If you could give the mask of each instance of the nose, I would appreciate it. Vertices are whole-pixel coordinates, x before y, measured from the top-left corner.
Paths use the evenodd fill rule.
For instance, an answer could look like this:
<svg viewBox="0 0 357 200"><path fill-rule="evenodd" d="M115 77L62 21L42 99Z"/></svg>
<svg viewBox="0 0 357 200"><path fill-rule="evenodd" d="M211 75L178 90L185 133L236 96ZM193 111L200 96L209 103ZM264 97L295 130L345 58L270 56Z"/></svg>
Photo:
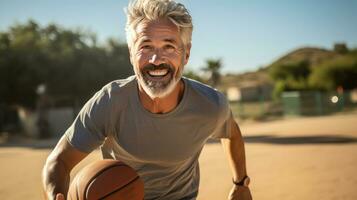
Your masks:
<svg viewBox="0 0 357 200"><path fill-rule="evenodd" d="M164 61L163 56L162 56L160 51L156 50L154 54L152 54L151 59L150 57L149 63L156 65L159 65L164 63Z"/></svg>

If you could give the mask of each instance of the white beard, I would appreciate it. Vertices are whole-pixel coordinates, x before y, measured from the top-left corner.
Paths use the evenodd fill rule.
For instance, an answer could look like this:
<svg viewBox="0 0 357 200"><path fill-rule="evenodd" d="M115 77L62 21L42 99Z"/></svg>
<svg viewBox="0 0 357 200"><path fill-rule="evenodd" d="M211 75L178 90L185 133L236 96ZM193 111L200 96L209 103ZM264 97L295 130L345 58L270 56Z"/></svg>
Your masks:
<svg viewBox="0 0 357 200"><path fill-rule="evenodd" d="M181 79L183 72L183 66L179 67L176 77L173 73L171 80L170 78L169 83L164 86L157 84L151 83L150 81L146 82L141 71L134 67L134 71L136 75L138 82L143 89L146 93L151 99L167 97L165 96L169 95L173 91Z"/></svg>

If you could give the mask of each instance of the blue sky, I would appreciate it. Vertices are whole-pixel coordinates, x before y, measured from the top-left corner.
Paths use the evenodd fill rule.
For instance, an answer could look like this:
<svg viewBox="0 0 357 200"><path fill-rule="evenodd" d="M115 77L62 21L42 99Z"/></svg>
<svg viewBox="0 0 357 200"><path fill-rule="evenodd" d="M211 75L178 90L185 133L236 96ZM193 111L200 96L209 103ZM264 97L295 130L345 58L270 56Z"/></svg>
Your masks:
<svg viewBox="0 0 357 200"><path fill-rule="evenodd" d="M311 46L326 48L331 48L335 42L345 42L350 47L357 48L357 1L353 0L269 0L208 0L204 1L192 0L181 0L189 10L193 18L194 26L193 41L190 61L188 67L195 70L202 68L207 58L222 58L224 66L223 71L236 73L255 70L259 67L267 65L276 59L292 50L300 47ZM103 1L95 0L34 0L30 1L16 0L0 0L0 31L5 31L16 22L22 23L31 18L43 25L53 22L62 26L71 28L80 27L96 33L100 41L105 41L109 36L125 42L125 35L124 28L126 19L123 10L127 4L128 0L107 0Z"/></svg>

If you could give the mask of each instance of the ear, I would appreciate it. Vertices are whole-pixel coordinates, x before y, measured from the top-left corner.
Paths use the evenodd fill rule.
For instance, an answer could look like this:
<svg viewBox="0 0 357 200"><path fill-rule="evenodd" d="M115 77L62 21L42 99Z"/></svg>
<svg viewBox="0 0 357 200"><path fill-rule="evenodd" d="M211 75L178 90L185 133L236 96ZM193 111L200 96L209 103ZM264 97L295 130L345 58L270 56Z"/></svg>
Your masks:
<svg viewBox="0 0 357 200"><path fill-rule="evenodd" d="M187 64L189 60L191 47L191 43L190 42L187 46L186 44L185 52L184 65L186 65Z"/></svg>

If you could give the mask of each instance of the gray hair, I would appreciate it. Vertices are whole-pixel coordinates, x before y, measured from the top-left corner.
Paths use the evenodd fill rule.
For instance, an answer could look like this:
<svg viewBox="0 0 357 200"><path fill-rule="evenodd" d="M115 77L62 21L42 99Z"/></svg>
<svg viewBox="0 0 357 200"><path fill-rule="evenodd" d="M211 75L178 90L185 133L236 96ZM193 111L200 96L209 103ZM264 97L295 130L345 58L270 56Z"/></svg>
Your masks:
<svg viewBox="0 0 357 200"><path fill-rule="evenodd" d="M136 38L136 28L140 22L145 20L152 21L160 19L168 19L176 25L180 31L180 35L184 45L189 45L191 42L193 26L191 17L188 11L183 4L176 2L172 0L132 0L126 10L127 18L126 29L126 33L127 41L129 48L132 46Z"/></svg>

